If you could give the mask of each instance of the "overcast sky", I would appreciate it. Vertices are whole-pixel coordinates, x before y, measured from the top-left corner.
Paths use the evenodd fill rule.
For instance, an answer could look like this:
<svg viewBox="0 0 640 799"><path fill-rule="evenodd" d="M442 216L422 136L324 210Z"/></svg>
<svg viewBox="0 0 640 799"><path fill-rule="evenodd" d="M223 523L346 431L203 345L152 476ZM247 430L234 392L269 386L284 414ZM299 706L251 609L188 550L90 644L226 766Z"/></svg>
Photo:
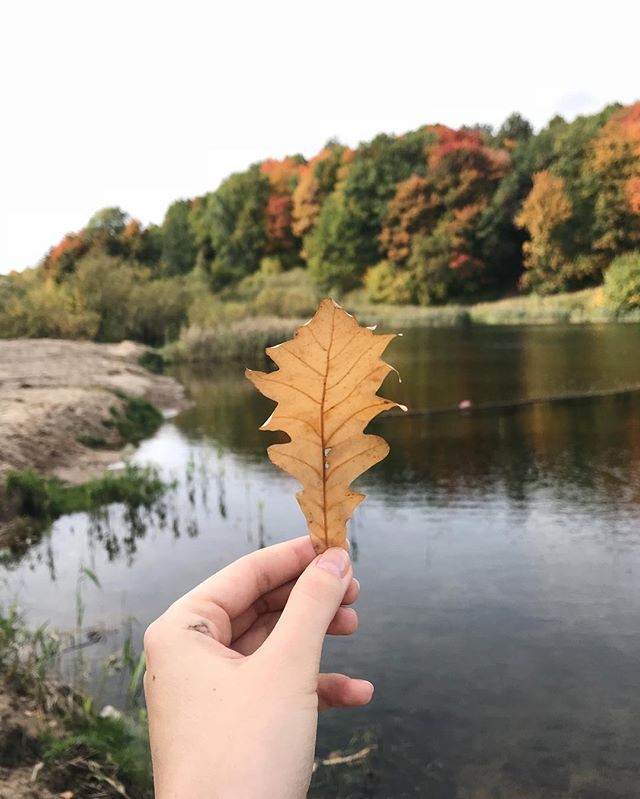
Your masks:
<svg viewBox="0 0 640 799"><path fill-rule="evenodd" d="M558 112L568 117L593 112L615 100L626 103L640 98L640 63L638 59L639 4L636 0L578 1L459 0L449 3L420 0L294 0L175 0L46 1L16 0L0 4L0 273L34 264L66 232L80 229L96 209L117 204L145 222L160 222L168 205L177 198L194 196L215 188L226 175L262 158L296 152L311 156L332 136L352 146L382 131L399 133L426 123L499 125L510 112L519 110L539 128Z"/></svg>

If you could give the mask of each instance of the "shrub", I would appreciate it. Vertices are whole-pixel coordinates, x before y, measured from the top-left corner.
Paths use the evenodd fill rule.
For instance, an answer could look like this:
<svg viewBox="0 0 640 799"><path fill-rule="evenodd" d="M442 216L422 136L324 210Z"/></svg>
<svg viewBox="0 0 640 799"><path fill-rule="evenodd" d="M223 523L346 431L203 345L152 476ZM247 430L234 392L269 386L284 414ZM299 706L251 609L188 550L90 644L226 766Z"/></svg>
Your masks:
<svg viewBox="0 0 640 799"><path fill-rule="evenodd" d="M128 313L127 336L139 341L155 346L164 344L168 340L176 338L187 316L188 296L181 278L166 278L138 283L133 287L128 304Z"/></svg>
<svg viewBox="0 0 640 799"><path fill-rule="evenodd" d="M605 297L609 303L619 311L631 310L635 308L640 308L640 250L624 254L614 259L605 273L604 282Z"/></svg>
<svg viewBox="0 0 640 799"><path fill-rule="evenodd" d="M364 281L368 299L375 303L407 304L411 302L413 298L412 294L411 275L407 270L398 270L390 261L382 261L367 271Z"/></svg>
<svg viewBox="0 0 640 799"><path fill-rule="evenodd" d="M183 331L179 340L176 344L167 349L167 358L176 361L199 362L217 362L229 360L241 360L246 362L264 358L264 348L280 343L291 337L303 320L270 318L254 318L212 328L202 328L193 326Z"/></svg>
<svg viewBox="0 0 640 799"><path fill-rule="evenodd" d="M153 405L143 398L130 396L117 392L118 396L124 401L124 407L120 409L113 405L111 409L111 419L102 423L106 426L114 427L124 441L136 444L144 439L153 435L163 422L163 417L160 411Z"/></svg>

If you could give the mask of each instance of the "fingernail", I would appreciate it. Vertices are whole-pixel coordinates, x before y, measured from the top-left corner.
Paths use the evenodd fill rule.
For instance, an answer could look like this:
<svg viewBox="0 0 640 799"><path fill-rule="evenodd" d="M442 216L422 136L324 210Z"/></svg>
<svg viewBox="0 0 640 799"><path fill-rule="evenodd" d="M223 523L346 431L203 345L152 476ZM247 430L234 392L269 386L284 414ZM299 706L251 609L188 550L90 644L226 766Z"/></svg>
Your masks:
<svg viewBox="0 0 640 799"><path fill-rule="evenodd" d="M316 562L317 566L331 573L340 578L344 577L349 569L350 561L349 555L343 548L333 547L326 550L319 558Z"/></svg>
<svg viewBox="0 0 640 799"><path fill-rule="evenodd" d="M374 684L367 680L361 680L361 682L370 687L372 696L375 690Z"/></svg>

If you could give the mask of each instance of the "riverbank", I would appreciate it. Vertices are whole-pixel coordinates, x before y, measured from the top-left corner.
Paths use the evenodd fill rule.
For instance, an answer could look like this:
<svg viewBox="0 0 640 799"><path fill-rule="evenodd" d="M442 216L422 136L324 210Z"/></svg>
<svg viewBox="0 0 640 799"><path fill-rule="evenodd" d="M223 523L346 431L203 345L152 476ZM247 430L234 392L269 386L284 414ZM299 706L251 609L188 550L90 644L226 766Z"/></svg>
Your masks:
<svg viewBox="0 0 640 799"><path fill-rule="evenodd" d="M623 314L607 304L602 287L575 292L541 296L533 294L510 297L465 305L454 305L423 307L411 306L375 305L365 302L360 291L351 295L345 305L357 315L362 322L383 324L396 327L438 326L449 327L468 324L485 325L542 325L565 324L594 324L618 322L640 322L640 308Z"/></svg>
<svg viewBox="0 0 640 799"><path fill-rule="evenodd" d="M341 304L356 316L362 324L383 326L387 329L401 330L419 327L456 327L470 325L530 325L627 323L640 323L640 308L623 314L606 305L602 287L575 292L546 296L530 295L507 298L467 305L428 306L372 304L367 302L363 291L353 292L341 300ZM167 362L208 363L231 361L253 361L262 356L265 347L274 345L292 336L295 330L305 320L285 317L285 307L280 307L278 316L251 316L249 304L245 309L235 302L231 319L223 314L218 321L184 328L178 340L167 345L161 353Z"/></svg>
<svg viewBox="0 0 640 799"><path fill-rule="evenodd" d="M153 781L145 710L138 703L144 666L143 658L132 659L127 666L129 689L129 709L124 711L101 705L80 686L70 685L55 679L63 649L60 634L43 629L29 630L13 607L5 610L0 607L0 799L81 799L153 799ZM316 759L309 797L343 796L357 787L359 796L371 796L378 744L369 730L354 734L347 752L335 751L327 757Z"/></svg>
<svg viewBox="0 0 640 799"><path fill-rule="evenodd" d="M172 378L151 373L137 362L146 350L143 346L129 342L108 345L89 342L42 339L0 340L0 526L15 514L4 490L9 473L32 471L74 484L81 483L101 474L107 466L122 459L127 446L150 434L162 420L161 411L168 414L187 406L182 386Z"/></svg>
<svg viewBox="0 0 640 799"><path fill-rule="evenodd" d="M152 799L153 792L145 713L133 704L126 714L95 703L82 687L61 682L56 677L64 650L73 649L72 642L43 626L35 630L28 629L14 608L0 608L0 799L42 799L86 797ZM139 695L143 668L134 666L129 679L132 698Z"/></svg>

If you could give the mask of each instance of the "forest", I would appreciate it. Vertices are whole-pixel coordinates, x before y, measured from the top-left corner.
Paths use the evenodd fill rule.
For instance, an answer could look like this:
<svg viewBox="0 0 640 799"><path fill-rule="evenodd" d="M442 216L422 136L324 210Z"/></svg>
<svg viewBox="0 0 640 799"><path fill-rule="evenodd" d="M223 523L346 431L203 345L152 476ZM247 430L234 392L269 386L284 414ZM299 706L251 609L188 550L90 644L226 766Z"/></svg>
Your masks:
<svg viewBox="0 0 640 799"><path fill-rule="evenodd" d="M156 346L176 338L188 326L209 327L248 316L295 317L309 314L322 294L346 300L356 295L369 303L427 306L467 303L523 294L547 295L604 285L608 303L620 309L640 307L640 104L610 105L599 113L569 121L557 116L538 132L519 114L512 114L498 130L482 125L455 130L437 123L400 135L379 135L353 149L333 140L309 160L301 155L265 160L227 178L214 192L173 202L161 223L146 226L121 208L106 208L95 213L82 230L65 234L34 268L0 277L0 337L45 336L116 341L128 337Z"/></svg>

